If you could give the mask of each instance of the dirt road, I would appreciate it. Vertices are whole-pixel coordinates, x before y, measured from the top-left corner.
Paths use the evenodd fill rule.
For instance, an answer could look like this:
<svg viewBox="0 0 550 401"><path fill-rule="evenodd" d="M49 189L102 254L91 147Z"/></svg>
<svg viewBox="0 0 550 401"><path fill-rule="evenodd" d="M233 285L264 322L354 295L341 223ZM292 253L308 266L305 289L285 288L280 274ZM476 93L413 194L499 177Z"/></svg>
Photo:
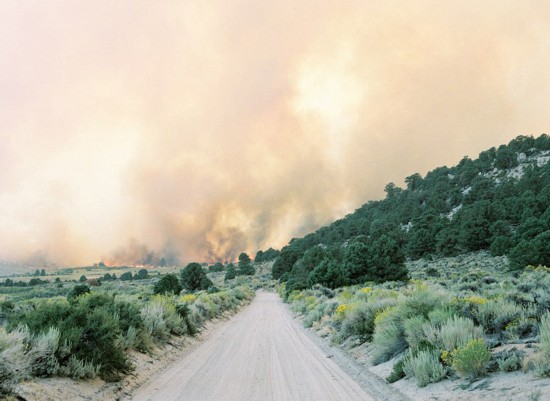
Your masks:
<svg viewBox="0 0 550 401"><path fill-rule="evenodd" d="M301 400L324 401L368 401L373 399L329 357L309 339L302 328L293 320L276 294L259 292L251 305L213 333L203 344L185 356L182 360L166 370L159 377L153 378L133 394L132 400L139 401L153 400L206 401L296 401Z"/></svg>

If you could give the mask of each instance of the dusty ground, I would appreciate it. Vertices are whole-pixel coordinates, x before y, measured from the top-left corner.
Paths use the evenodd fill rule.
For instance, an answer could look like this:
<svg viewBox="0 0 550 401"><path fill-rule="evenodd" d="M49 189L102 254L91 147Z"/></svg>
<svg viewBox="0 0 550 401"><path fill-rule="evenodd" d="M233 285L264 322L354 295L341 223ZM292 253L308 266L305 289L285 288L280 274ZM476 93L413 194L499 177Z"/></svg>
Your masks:
<svg viewBox="0 0 550 401"><path fill-rule="evenodd" d="M336 363L332 355L328 355L312 341L298 322L294 321L276 294L259 292L251 305L245 310L226 324L216 329L208 340L182 358L182 360L152 379L126 398L138 401L153 400L250 401L289 400L366 401L376 399L366 390L364 382L360 384Z"/></svg>

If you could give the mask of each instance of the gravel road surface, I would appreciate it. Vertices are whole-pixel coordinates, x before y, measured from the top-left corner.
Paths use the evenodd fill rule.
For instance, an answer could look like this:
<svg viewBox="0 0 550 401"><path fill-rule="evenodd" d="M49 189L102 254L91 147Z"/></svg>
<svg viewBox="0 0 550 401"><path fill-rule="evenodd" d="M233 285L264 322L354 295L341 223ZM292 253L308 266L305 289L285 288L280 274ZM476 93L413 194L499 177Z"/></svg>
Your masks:
<svg viewBox="0 0 550 401"><path fill-rule="evenodd" d="M309 339L304 330L290 315L276 294L258 292L254 301L245 309L210 335L207 340L157 377L153 377L133 394L131 399L137 401L155 400L204 401L297 401L301 400L322 401L367 401L375 399L367 393L325 353Z"/></svg>

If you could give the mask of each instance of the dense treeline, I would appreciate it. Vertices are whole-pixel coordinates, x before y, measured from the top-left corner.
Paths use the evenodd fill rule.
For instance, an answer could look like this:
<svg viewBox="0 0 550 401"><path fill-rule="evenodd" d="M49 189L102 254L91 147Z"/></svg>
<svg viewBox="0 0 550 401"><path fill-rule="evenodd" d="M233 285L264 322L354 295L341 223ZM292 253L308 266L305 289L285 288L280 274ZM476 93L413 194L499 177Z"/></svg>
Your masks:
<svg viewBox="0 0 550 401"><path fill-rule="evenodd" d="M407 276L403 264L406 258L413 260L428 256L451 256L472 251L489 250L494 255L507 255L510 259L510 268L515 270L530 265L550 265L550 141L550 137L544 134L538 137L519 136L506 145L484 151L475 160L465 157L454 167L439 167L423 176L417 173L405 178L406 188L401 188L390 182L385 188L386 198L379 201L370 201L346 217L301 238L292 240L282 249L273 266L273 277L287 282L287 290L308 288L317 283L333 288L343 285L371 281L400 280Z"/></svg>
<svg viewBox="0 0 550 401"><path fill-rule="evenodd" d="M254 261L257 263L263 262L267 262L275 259L279 256L280 252L281 251L270 248L269 249L265 251L259 250L256 255Z"/></svg>

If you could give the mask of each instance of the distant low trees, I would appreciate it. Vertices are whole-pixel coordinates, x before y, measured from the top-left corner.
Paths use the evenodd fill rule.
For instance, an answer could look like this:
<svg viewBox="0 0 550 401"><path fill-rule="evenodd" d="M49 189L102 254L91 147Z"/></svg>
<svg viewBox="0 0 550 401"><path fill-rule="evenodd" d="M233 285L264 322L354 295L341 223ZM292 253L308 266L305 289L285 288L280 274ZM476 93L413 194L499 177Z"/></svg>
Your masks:
<svg viewBox="0 0 550 401"><path fill-rule="evenodd" d="M219 272L223 271L224 268L222 263L220 262L218 262L213 265L209 266L209 271L212 272Z"/></svg>
<svg viewBox="0 0 550 401"><path fill-rule="evenodd" d="M335 288L343 286L347 284L346 274L343 267L342 263L335 259L327 258L322 261L308 276L308 286L312 286L315 284L321 284L326 287L331 288Z"/></svg>
<svg viewBox="0 0 550 401"><path fill-rule="evenodd" d="M149 277L148 270L146 269L140 269L133 277L133 279L139 280L146 279Z"/></svg>
<svg viewBox="0 0 550 401"><path fill-rule="evenodd" d="M237 275L254 275L255 273L255 269L252 264L252 262L248 254L247 254L243 252L239 256Z"/></svg>
<svg viewBox="0 0 550 401"><path fill-rule="evenodd" d="M28 283L29 286L33 286L43 284L45 284L49 282L46 280L42 280L38 278L32 278Z"/></svg>
<svg viewBox="0 0 550 401"><path fill-rule="evenodd" d="M513 270L518 270L523 268L528 265L539 266L539 265L550 266L550 231L545 231L531 240L522 239L510 252L510 268Z"/></svg>
<svg viewBox="0 0 550 401"><path fill-rule="evenodd" d="M185 268L181 270L180 275L181 283L184 288L190 291L205 290L213 286L212 281L207 277L206 273L200 264L194 262L188 264Z"/></svg>
<svg viewBox="0 0 550 401"><path fill-rule="evenodd" d="M335 288L345 285L350 285L370 281L378 282L407 280L408 273L404 265L404 256L396 240L389 236L384 235L375 240L362 236L343 247L337 246L326 247L321 245L309 249L294 264L290 272L286 274L286 293L296 290L301 290L319 284L329 288Z"/></svg>
<svg viewBox="0 0 550 401"><path fill-rule="evenodd" d="M272 268L272 275L274 279L283 279L280 281L285 281L297 260L302 257L304 253L301 249L294 245L291 240L289 244L282 249Z"/></svg>
<svg viewBox="0 0 550 401"><path fill-rule="evenodd" d="M180 293L183 287L181 286L177 276L174 274L166 274L155 284L153 290L154 294L174 294L176 295Z"/></svg>
<svg viewBox="0 0 550 401"><path fill-rule="evenodd" d="M35 276L46 276L46 272L45 269L36 269L34 273L32 274Z"/></svg>
<svg viewBox="0 0 550 401"><path fill-rule="evenodd" d="M133 277L132 272L129 271L122 274L121 273L120 280L123 281L129 281L133 279Z"/></svg>
<svg viewBox="0 0 550 401"><path fill-rule="evenodd" d="M90 293L91 291L89 286L85 284L78 284L80 285L75 285L71 290L67 296L67 301L72 302L78 298L79 296Z"/></svg>
<svg viewBox="0 0 550 401"><path fill-rule="evenodd" d="M267 262L275 259L279 256L280 252L279 250L276 250L270 247L270 248L265 251L259 250L256 255L254 259L254 262L259 263L263 262Z"/></svg>
<svg viewBox="0 0 550 401"><path fill-rule="evenodd" d="M233 263L229 263L226 268L226 275L225 273L224 281L235 279L236 275L236 269Z"/></svg>

